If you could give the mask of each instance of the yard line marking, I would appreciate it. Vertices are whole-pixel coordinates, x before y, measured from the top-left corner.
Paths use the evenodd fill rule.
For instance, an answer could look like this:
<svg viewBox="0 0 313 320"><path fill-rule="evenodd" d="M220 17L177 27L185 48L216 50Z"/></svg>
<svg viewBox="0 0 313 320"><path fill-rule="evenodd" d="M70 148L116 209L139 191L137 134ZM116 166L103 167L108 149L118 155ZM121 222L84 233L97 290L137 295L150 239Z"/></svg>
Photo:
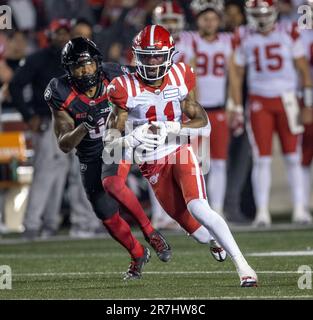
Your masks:
<svg viewBox="0 0 313 320"><path fill-rule="evenodd" d="M56 273L58 272L50 273L13 273L13 276L24 277L22 276L29 277L37 277L44 276L42 277L51 276L77 276L100 275L111 275L124 273L123 271L117 272L64 272ZM237 271L171 271L167 272L161 271L148 271L143 274L152 275L166 275L199 274L237 274ZM268 270L266 271L256 271L257 273L262 274L298 274L298 271L280 271Z"/></svg>
<svg viewBox="0 0 313 320"><path fill-rule="evenodd" d="M117 252L109 253L102 252L104 253L88 253L70 254L72 253L64 254L48 254L50 253L44 254L28 254L24 253L18 254L11 254L13 253L4 254L6 253L0 254L0 258L5 258L10 259L8 258L15 259L31 259L46 258L50 259L71 258L78 258L95 257L99 257L99 258L111 256L116 256L120 257L125 255L121 252Z"/></svg>
<svg viewBox="0 0 313 320"><path fill-rule="evenodd" d="M246 256L257 257L278 257L299 256L313 256L313 250L307 250L305 251L281 251L263 252L257 252L245 254Z"/></svg>
<svg viewBox="0 0 313 320"><path fill-rule="evenodd" d="M89 257L100 258L104 257L113 256L119 257L125 255L121 252L117 252L109 253L101 252L103 253L84 253L72 254L70 253L66 254L33 254L35 253L29 254L23 253L19 254L5 253L0 253L0 258L25 259L31 259L46 258L50 259L71 258L84 258ZM254 252L245 254L245 256L256 257L278 257L301 256L313 256L313 250L303 250L301 251L283 251L261 252ZM183 255L193 255L193 252L184 252Z"/></svg>

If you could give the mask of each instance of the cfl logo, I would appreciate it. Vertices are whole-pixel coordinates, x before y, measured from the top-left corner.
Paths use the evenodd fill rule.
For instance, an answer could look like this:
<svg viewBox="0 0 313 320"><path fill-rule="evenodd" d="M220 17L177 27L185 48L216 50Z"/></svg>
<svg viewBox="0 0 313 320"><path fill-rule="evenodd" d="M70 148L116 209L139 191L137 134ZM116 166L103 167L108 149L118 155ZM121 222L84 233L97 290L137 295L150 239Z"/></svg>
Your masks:
<svg viewBox="0 0 313 320"><path fill-rule="evenodd" d="M313 29L313 7L312 7L308 5L303 5L298 7L298 11L296 12L301 15L298 20L298 25L299 29Z"/></svg>

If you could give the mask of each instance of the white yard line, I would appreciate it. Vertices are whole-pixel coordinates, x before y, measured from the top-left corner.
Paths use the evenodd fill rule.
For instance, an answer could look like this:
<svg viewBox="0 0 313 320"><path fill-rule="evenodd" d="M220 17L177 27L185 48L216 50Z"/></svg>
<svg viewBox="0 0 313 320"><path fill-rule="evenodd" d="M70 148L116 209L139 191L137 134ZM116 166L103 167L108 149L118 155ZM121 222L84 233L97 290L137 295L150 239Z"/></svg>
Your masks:
<svg viewBox="0 0 313 320"><path fill-rule="evenodd" d="M7 259L40 259L45 258L50 259L73 258L87 258L85 257L102 258L110 256L120 257L124 256L124 252L111 252L109 253L103 252L99 253L84 253L70 254L72 253L64 254L38 254L30 253L32 254L23 253L17 254L19 253L0 253L0 258ZM301 251L280 251L262 252L258 252L246 253L245 256L256 257L278 257L301 256L313 256L313 250L303 250ZM182 255L191 255L195 254L191 251L182 253Z"/></svg>
<svg viewBox="0 0 313 320"><path fill-rule="evenodd" d="M313 256L313 250L307 250L305 251L281 251L263 252L258 252L245 254L245 256L258 257L280 257L299 256Z"/></svg>
<svg viewBox="0 0 313 320"><path fill-rule="evenodd" d="M13 276L22 277L46 277L53 276L51 277L58 276L60 277L65 276L78 276L101 275L111 275L120 274L124 272L122 271L118 272L64 272L56 273L58 272L50 273L13 273ZM237 271L167 271L169 272L161 271L147 271L143 273L146 275L178 275L189 274L193 275L202 274L237 274ZM297 271L284 271L270 270L265 271L256 271L257 273L262 274L297 274Z"/></svg>

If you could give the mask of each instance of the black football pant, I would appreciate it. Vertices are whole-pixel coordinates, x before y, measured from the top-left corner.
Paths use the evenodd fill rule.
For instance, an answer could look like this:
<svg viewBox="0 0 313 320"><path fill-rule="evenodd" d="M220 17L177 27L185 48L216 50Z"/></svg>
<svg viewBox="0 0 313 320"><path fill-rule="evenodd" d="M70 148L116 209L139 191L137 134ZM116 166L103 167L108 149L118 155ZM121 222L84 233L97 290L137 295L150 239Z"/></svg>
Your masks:
<svg viewBox="0 0 313 320"><path fill-rule="evenodd" d="M108 165L104 164L101 158L98 160L93 162L85 163L80 162L80 170L84 187L88 198L91 203L94 210L98 218L103 221L112 217L119 209L119 203L108 194L104 189L102 185L102 181L101 177L112 176L117 175L118 169L119 164L112 164Z"/></svg>

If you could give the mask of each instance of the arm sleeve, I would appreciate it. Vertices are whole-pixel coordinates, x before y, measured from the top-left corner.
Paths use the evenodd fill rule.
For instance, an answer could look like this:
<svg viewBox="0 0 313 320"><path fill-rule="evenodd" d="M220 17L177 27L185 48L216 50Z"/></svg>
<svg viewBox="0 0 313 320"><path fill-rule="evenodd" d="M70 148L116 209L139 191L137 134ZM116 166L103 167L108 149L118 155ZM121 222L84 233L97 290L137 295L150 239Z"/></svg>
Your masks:
<svg viewBox="0 0 313 320"><path fill-rule="evenodd" d="M127 104L127 100L128 98L127 93L125 89L121 84L120 81L122 81L120 77L118 78L114 78L109 85L107 89L108 99L110 103L112 103L118 107L124 109L124 110L128 110Z"/></svg>

